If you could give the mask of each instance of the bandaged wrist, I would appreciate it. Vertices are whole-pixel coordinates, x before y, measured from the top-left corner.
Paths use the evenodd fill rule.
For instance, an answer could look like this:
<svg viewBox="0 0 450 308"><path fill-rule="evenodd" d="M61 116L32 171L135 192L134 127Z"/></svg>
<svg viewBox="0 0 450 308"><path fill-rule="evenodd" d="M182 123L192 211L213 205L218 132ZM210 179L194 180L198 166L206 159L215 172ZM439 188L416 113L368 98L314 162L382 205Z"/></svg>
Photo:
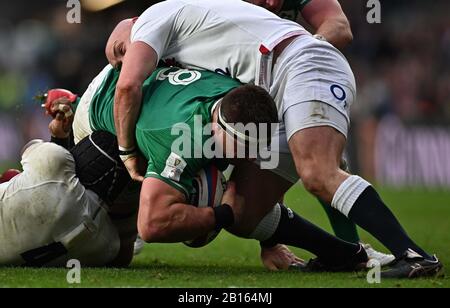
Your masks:
<svg viewBox="0 0 450 308"><path fill-rule="evenodd" d="M125 155L119 155L119 156L123 163L124 162L128 160L137 156L137 152L133 152L133 153Z"/></svg>
<svg viewBox="0 0 450 308"><path fill-rule="evenodd" d="M134 147L125 147L119 146L119 151L120 153L125 152L134 152L136 151L136 147L132 146Z"/></svg>
<svg viewBox="0 0 450 308"><path fill-rule="evenodd" d="M126 148L124 147L119 146L119 155L122 161L124 162L131 158L136 157L137 155L137 151L135 147Z"/></svg>

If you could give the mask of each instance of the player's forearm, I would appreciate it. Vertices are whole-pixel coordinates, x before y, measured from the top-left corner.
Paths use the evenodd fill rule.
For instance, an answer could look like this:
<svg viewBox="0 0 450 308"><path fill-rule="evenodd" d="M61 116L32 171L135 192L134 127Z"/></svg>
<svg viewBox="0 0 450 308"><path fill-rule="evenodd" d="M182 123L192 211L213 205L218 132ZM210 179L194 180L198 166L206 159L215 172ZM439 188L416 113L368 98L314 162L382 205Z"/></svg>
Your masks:
<svg viewBox="0 0 450 308"><path fill-rule="evenodd" d="M135 128L141 105L142 89L140 85L128 84L123 84L117 86L114 109L115 125L119 146L127 149L131 149L135 148Z"/></svg>
<svg viewBox="0 0 450 308"><path fill-rule="evenodd" d="M114 111L115 123L119 146L126 149L132 149L135 145L135 126L140 112L142 93L142 86L144 82L156 68L157 58L156 52L143 42L132 43L124 59L119 79L117 84L116 91Z"/></svg>
<svg viewBox="0 0 450 308"><path fill-rule="evenodd" d="M346 18L337 18L333 19L329 19L323 22L317 30L316 34L323 36L326 40L338 49L342 49L346 47L353 39L353 37L350 26Z"/></svg>
<svg viewBox="0 0 450 308"><path fill-rule="evenodd" d="M215 229L215 216L212 208L199 208L185 204L179 203L170 205L165 211L154 211L154 213L145 213L145 211L140 211L140 215L138 225L140 237L147 242L172 243L180 242L190 240L206 234ZM147 214L147 218L142 216Z"/></svg>
<svg viewBox="0 0 450 308"><path fill-rule="evenodd" d="M310 24L316 31L316 34L321 35L330 43L339 49L346 47L353 39L350 24L340 4L337 0L311 0L301 11L301 13L306 22Z"/></svg>

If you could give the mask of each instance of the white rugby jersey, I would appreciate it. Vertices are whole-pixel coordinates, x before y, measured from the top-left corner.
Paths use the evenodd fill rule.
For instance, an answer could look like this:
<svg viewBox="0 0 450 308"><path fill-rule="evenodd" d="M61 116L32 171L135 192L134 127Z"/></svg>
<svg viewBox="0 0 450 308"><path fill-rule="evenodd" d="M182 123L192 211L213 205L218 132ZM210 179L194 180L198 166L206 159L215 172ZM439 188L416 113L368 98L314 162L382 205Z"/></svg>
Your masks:
<svg viewBox="0 0 450 308"><path fill-rule="evenodd" d="M131 37L132 42L141 41L151 46L156 52L159 60L163 60L167 63L194 69L204 69L230 75L244 83L254 83L262 86L268 75L267 69L270 69L270 62L263 61L280 42L287 38L297 35L309 34L305 29L296 23L281 18L263 8L245 2L241 0L167 0L152 6L141 15L133 27Z"/></svg>
<svg viewBox="0 0 450 308"><path fill-rule="evenodd" d="M70 152L54 144L41 142L30 146L24 153L21 161L24 172L7 182L0 185L0 265L21 265L28 262L28 259L50 256L54 253L51 243L55 245L63 245L68 252L46 260L45 266L65 266L67 261L71 259L77 259L84 265L103 265L111 261L116 257L120 247L120 240L117 232L106 212L101 206L101 202L97 195L85 189L81 184L75 174L75 162Z"/></svg>

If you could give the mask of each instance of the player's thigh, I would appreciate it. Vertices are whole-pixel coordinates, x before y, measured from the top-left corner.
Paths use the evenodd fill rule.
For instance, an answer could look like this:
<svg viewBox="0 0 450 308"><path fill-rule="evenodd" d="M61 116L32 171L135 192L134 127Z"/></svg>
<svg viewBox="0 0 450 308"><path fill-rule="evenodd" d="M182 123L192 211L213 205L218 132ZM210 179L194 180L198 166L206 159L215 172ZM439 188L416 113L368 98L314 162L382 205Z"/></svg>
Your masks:
<svg viewBox="0 0 450 308"><path fill-rule="evenodd" d="M261 220L271 211L273 207L283 196L293 184L269 170L262 170L257 164L250 162L243 162L233 170L231 178L236 184L237 193L244 198L245 202L242 218L229 231L240 236L249 236L254 230Z"/></svg>
<svg viewBox="0 0 450 308"><path fill-rule="evenodd" d="M295 105L286 110L284 117L286 129L286 133L289 143L289 147L298 171L314 166L316 171L337 169L340 163L345 146L349 127L347 119L340 111L326 103L315 101ZM303 178L302 174L298 175Z"/></svg>

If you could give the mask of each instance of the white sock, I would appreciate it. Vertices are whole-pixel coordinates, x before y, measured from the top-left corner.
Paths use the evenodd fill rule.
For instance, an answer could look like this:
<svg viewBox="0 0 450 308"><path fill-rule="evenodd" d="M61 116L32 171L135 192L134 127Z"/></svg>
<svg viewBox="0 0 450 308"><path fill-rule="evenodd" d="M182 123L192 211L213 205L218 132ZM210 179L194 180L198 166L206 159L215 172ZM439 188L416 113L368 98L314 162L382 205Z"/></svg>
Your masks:
<svg viewBox="0 0 450 308"><path fill-rule="evenodd" d="M338 210L346 216L348 217L349 214L356 201L365 190L368 187L372 185L360 177L353 174L340 185L333 198L332 203L332 207Z"/></svg>

